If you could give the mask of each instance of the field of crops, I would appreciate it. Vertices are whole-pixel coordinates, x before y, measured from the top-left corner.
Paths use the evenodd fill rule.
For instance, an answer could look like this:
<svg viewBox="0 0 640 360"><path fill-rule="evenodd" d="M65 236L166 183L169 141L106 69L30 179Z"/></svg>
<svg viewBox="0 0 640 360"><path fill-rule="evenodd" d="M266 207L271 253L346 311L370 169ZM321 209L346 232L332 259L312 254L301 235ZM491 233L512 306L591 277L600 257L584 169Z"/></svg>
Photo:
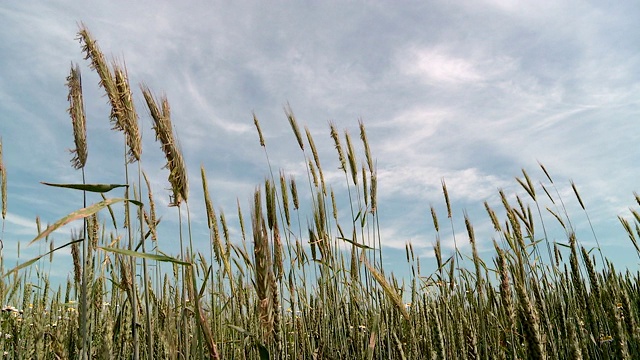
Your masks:
<svg viewBox="0 0 640 360"><path fill-rule="evenodd" d="M479 257L472 223L465 217L466 231L456 237L471 244L470 255L457 250L452 256L443 256L440 236L456 236L446 183L442 182L442 198L448 213L439 215L432 206L432 222L438 236L433 240L437 271L426 274L420 271L420 260L407 242L405 258L413 276L400 280L382 266L382 242L377 207L377 174L363 122L357 139L329 124L329 129L348 191L349 221L340 223L333 188L325 179L317 149L308 128L301 129L291 108L284 111L306 164L307 179L301 181L271 168L266 181L256 188L249 211L236 207L241 237L232 238L224 214L213 207L204 167L199 182L205 193L204 199L189 199L187 169L176 141L167 97L156 97L144 83L139 86L160 148L165 155L172 206L177 207L180 227L179 255L163 252L152 188L142 167L139 119L125 67L116 61L108 62L88 30L81 25L78 35L91 70L96 72L111 107L110 124L125 138L121 184L47 184L102 196L102 201L77 205L79 210L38 231L31 243L47 244L49 251L12 269L1 263L0 297L4 306L0 315L0 353L6 359L270 359L583 359L631 359L640 357L639 307L640 303L639 272L619 271L603 255L599 246L586 249L576 235L552 176L540 165L546 177L535 184L525 171L517 181L526 194L526 199L501 192L502 208L494 209L485 203L487 218L495 230L495 255L489 259ZM71 167L83 173L88 157L80 65L72 65L67 79L69 108L75 144ZM33 269L62 248L71 248L74 269L65 286L50 286L49 274ZM207 250L193 247L188 202L204 202L210 233ZM47 239L55 230L72 223L83 229L57 248ZM633 211L634 222L619 218L639 254L640 213ZM7 171L12 165L3 163L0 143L3 221L7 211ZM566 236L562 241L549 239L545 230L549 220L560 225ZM257 114L253 117L258 139L270 161ZM573 194L586 213L576 186L572 184ZM541 198L556 205L552 208L540 205Z"/></svg>

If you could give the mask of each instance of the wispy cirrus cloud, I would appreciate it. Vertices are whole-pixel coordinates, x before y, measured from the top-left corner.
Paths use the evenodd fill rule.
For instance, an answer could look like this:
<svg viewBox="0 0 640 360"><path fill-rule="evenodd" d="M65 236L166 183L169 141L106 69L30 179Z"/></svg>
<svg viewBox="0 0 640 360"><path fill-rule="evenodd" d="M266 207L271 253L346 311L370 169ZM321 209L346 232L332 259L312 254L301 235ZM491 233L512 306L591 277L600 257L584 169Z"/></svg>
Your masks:
<svg viewBox="0 0 640 360"><path fill-rule="evenodd" d="M444 44L432 47L422 47L412 46L401 51L398 55L401 72L410 76L416 76L426 83L435 86L464 86L474 85L481 86L492 80L498 80L513 71L516 64L514 60L508 57L501 56L497 57L484 57L471 54L456 54L456 49L451 49Z"/></svg>

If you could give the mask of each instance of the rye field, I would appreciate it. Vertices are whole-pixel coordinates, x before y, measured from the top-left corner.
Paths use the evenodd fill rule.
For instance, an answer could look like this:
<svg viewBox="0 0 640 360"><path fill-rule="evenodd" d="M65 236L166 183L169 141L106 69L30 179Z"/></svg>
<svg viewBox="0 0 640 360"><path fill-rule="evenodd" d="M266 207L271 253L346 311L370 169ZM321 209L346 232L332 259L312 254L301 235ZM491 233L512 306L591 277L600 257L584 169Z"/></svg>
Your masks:
<svg viewBox="0 0 640 360"><path fill-rule="evenodd" d="M188 180L186 165L177 142L168 100L143 84L131 86L124 63L107 59L85 25L79 27L78 38L87 63L71 65L66 82L74 144L69 172L81 172L84 180L88 153L81 70L96 72L112 113L108 115L113 131L123 134L122 167L120 184L44 184L84 194L76 210L46 226L37 223L38 231L28 245L38 244L43 252L29 261L0 262L0 353L3 359L635 359L640 357L640 272L616 269L598 246L586 247L576 233L551 173L540 163L544 178L534 182L524 169L516 180L525 196L516 196L499 191L503 207L494 209L485 202L486 218L495 231L493 257L479 257L473 223L465 216L465 228L456 232L446 182L442 181L442 200L448 212L439 214L432 206L430 220L437 235L433 240L436 270L426 274L410 242L406 244L406 261L412 276L398 279L383 263L381 227L378 214L376 165L362 121L355 137L331 124L327 128L346 187L349 213L338 216L337 198L325 176L311 131L299 125L291 107L285 107L283 121L288 121L306 167L304 180L295 178L271 166L258 115L253 114L257 142L265 150L266 177L251 196L253 202L232 209L239 224L227 224L225 214L211 201L205 167L200 168L201 178ZM171 206L177 208L180 239L166 239L157 229L155 193L141 164L140 120L151 121L158 146L164 156ZM204 202L209 231L208 248L195 248L191 226L189 202ZM73 270L62 285L53 285L43 263L56 263L56 252L71 251ZM621 224L639 255L640 213L632 209L632 222L620 216ZM12 164L3 163L0 142L0 169L3 227L7 211L7 188ZM471 251L444 254L440 238L453 236L458 243L469 242ZM65 243L54 245L49 236L68 224L78 229ZM552 239L545 230L551 223L563 229L564 239ZM189 183L203 187L204 199L189 198ZM589 217L575 184L571 183L572 197ZM179 246L179 253L165 251L167 240ZM135 109L134 93L147 108ZM240 228L239 237L229 232L230 226Z"/></svg>

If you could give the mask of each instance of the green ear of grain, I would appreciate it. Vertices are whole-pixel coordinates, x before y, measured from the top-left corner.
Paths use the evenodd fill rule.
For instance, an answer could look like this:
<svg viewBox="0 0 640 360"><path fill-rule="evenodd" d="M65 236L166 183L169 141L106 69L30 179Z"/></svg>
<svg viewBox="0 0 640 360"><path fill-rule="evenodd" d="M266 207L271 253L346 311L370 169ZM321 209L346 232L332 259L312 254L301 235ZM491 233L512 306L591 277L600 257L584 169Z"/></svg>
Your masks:
<svg viewBox="0 0 640 360"><path fill-rule="evenodd" d="M116 188L124 187L128 187L128 184L59 184L44 182L40 183L48 186L66 188L79 190L98 193L105 193L112 190Z"/></svg>
<svg viewBox="0 0 640 360"><path fill-rule="evenodd" d="M81 219L92 215L96 213L100 210L115 203L123 201L129 201L139 206L143 206L142 202L121 198L110 198L112 199L107 199L76 211L69 214L48 227L41 233L28 243L28 246L46 237L54 231L63 226L75 220Z"/></svg>
<svg viewBox="0 0 640 360"><path fill-rule="evenodd" d="M97 247L99 249L109 252L146 259L173 263L181 265L189 266L193 265L191 263L179 260L169 256L156 254L146 253L137 252L132 250L116 248L108 247Z"/></svg>
<svg viewBox="0 0 640 360"><path fill-rule="evenodd" d="M55 248L44 254L32 259L25 262L15 267L8 271L7 272L4 276L6 277L26 267L28 267L42 258L45 257L58 250L73 244L83 241L85 239L77 239L73 241L72 241L61 246Z"/></svg>

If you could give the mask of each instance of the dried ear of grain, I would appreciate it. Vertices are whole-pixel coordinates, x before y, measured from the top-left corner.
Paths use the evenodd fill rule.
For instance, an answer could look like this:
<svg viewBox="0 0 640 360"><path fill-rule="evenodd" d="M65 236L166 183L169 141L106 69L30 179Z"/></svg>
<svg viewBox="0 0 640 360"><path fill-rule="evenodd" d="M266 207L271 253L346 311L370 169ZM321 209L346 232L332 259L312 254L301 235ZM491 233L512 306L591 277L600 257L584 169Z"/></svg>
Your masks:
<svg viewBox="0 0 640 360"><path fill-rule="evenodd" d="M122 67L114 62L113 67L115 75L115 80L121 112L119 115L125 135L125 140L129 149L128 152L129 157L127 161L132 162L140 160L142 150L141 141L141 137L138 125L138 116L135 109L127 74L126 67Z"/></svg>
<svg viewBox="0 0 640 360"><path fill-rule="evenodd" d="M255 290L258 297L260 318L265 333L270 334L273 329L272 299L271 294L270 279L273 275L270 249L266 227L262 212L261 194L259 190L255 190L254 199L252 206L252 225L254 245Z"/></svg>
<svg viewBox="0 0 640 360"><path fill-rule="evenodd" d="M68 111L71 117L75 144L75 149L71 150L73 157L71 161L75 169L80 169L84 167L86 163L88 153L86 139L86 119L84 109L80 69L78 65L73 66L72 64L70 73L67 79L67 85L69 89L68 98L70 105Z"/></svg>
<svg viewBox="0 0 640 360"><path fill-rule="evenodd" d="M339 170L340 169L346 172L346 162L343 150L338 132L334 123L330 123L330 135L331 137L334 141L335 149L337 150L340 164Z"/></svg>
<svg viewBox="0 0 640 360"><path fill-rule="evenodd" d="M162 150L165 154L167 162L166 166L170 172L168 180L172 188L172 197L171 206L179 206L182 201L187 201L188 195L188 184L186 166L181 151L177 145L173 132L170 116L170 109L168 101L164 95L161 99L161 109L159 108L155 99L146 85L142 84L141 88L154 123L153 128L156 134L156 139L160 141Z"/></svg>
<svg viewBox="0 0 640 360"><path fill-rule="evenodd" d="M264 148L265 147L265 143L264 139L259 123L258 119L255 113L253 113L254 124L256 127L259 137L260 146Z"/></svg>
<svg viewBox="0 0 640 360"><path fill-rule="evenodd" d="M302 151L303 149L304 152L304 145L300 131L294 114L288 103L285 109L285 113L288 119L298 143Z"/></svg>
<svg viewBox="0 0 640 360"><path fill-rule="evenodd" d="M351 174L352 180L354 185L357 185L358 181L357 170L358 172L356 161L356 155L349 133L345 130L345 138L347 146L347 157Z"/></svg>
<svg viewBox="0 0 640 360"><path fill-rule="evenodd" d="M370 174L374 172L373 158L372 158L368 140L363 120L359 120L360 137L361 137L365 151L365 156L367 163Z"/></svg>

